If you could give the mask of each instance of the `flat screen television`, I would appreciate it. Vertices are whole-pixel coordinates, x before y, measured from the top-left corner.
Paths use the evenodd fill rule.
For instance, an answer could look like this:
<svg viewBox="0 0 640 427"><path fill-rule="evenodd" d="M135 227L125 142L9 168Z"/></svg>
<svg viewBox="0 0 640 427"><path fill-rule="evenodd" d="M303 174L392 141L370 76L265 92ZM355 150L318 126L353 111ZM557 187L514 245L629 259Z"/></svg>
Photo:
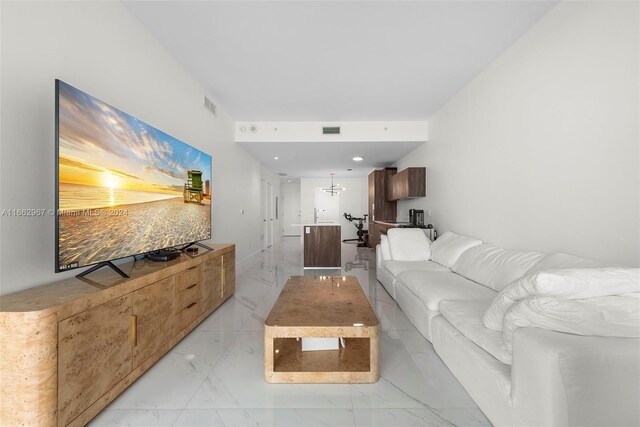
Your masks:
<svg viewBox="0 0 640 427"><path fill-rule="evenodd" d="M61 81L56 79L56 273L205 240L211 238L211 156Z"/></svg>

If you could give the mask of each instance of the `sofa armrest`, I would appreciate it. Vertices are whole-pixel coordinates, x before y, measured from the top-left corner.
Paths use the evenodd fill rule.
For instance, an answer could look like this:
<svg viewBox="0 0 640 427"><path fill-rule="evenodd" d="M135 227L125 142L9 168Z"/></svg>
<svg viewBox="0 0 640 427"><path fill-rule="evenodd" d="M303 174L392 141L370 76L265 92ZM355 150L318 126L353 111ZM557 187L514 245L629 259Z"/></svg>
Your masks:
<svg viewBox="0 0 640 427"><path fill-rule="evenodd" d="M375 250L376 256L376 268L379 272L382 267L382 264L383 260L381 248L379 243L376 247L376 252Z"/></svg>
<svg viewBox="0 0 640 427"><path fill-rule="evenodd" d="M514 334L513 343L512 382L512 399L514 410L514 423L519 426L560 425L591 426L640 425L640 338L616 338L573 335L535 328L521 328Z"/></svg>

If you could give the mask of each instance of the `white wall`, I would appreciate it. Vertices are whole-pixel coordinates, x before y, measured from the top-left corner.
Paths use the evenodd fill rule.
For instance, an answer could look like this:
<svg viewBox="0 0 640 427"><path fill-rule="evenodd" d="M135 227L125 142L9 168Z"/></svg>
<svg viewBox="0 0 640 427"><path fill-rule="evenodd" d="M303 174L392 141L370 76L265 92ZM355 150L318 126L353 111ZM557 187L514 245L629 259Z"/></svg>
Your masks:
<svg viewBox="0 0 640 427"><path fill-rule="evenodd" d="M398 168L427 165L427 199L399 203L399 212L414 206L432 210L432 220L439 231L449 230L476 236L492 243L513 248L527 248L548 252L559 251L632 265L640 265L639 68L639 6L637 2L565 2L558 5L429 120L429 142L398 162Z"/></svg>
<svg viewBox="0 0 640 427"><path fill-rule="evenodd" d="M204 90L119 2L1 2L1 92L0 209L54 208L54 79L59 78L120 109L212 155L213 159L213 241L236 243L239 261L258 249L261 223L257 221L259 211L261 166L255 159L234 142L234 123L222 108L218 108L218 116L214 117L202 107ZM4 294L72 276L78 271L54 274L54 217L24 218L2 217L0 223L2 237L0 251L0 293Z"/></svg>
<svg viewBox="0 0 640 427"><path fill-rule="evenodd" d="M342 214L350 212L353 216L358 217L367 212L368 182L367 178L336 178L334 182L347 190L341 191L339 197L339 222L342 227L342 239L357 238L357 230L352 222L347 221ZM313 223L314 215L315 189L327 187L330 185L330 176L326 178L301 178L300 183L301 217L302 223Z"/></svg>

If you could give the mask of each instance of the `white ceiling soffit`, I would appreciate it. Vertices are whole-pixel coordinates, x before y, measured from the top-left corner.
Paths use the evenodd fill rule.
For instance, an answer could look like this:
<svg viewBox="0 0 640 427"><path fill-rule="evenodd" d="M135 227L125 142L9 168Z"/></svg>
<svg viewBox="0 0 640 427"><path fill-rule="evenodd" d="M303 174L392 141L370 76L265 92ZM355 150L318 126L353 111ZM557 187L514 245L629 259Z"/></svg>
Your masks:
<svg viewBox="0 0 640 427"><path fill-rule="evenodd" d="M330 173L335 173L336 177L365 177L372 169L391 165L427 140L427 121L416 121L386 122L236 122L235 140L243 146L269 170L286 175L282 176L283 180L294 178L328 177ZM323 128L328 128L337 133L323 134ZM363 157L362 161L354 161L353 157Z"/></svg>
<svg viewBox="0 0 640 427"><path fill-rule="evenodd" d="M554 1L478 1L374 2L352 1L334 2L314 1L256 2L234 1L130 1L125 3L130 10L224 108L237 120L287 121L346 120L426 120L558 2Z"/></svg>
<svg viewBox="0 0 640 427"><path fill-rule="evenodd" d="M329 142L239 142L239 144L248 150L268 169L276 173L286 173L280 179L329 177L329 173L335 173L335 177L365 177L373 169L390 165L423 143L414 141L386 142ZM358 162L351 160L356 156L362 156L365 160Z"/></svg>

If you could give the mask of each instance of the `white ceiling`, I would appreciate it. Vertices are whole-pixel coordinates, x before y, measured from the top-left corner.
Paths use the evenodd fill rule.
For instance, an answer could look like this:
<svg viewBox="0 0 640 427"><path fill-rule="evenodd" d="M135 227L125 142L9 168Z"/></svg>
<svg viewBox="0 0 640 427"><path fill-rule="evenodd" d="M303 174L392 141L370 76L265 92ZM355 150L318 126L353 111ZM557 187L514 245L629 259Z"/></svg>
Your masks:
<svg viewBox="0 0 640 427"><path fill-rule="evenodd" d="M391 121L426 120L554 6L558 1L515 1L125 1L126 6L236 121ZM303 143L251 142L242 144L269 169L296 177L328 176L329 171L339 176L364 176L373 168L393 163L417 146L416 142L378 143ZM365 162L357 164L350 160L353 155L365 155ZM304 156L295 154L303 147Z"/></svg>
<svg viewBox="0 0 640 427"><path fill-rule="evenodd" d="M239 143L253 154L266 168L276 173L282 172L288 174L282 179L330 177L329 173L335 173L335 177L364 177L373 169L388 166L419 146L421 142L305 142L301 143L293 142L243 142ZM356 156L363 156L364 160L360 162L355 162L351 159ZM346 171L349 167L353 171Z"/></svg>
<svg viewBox="0 0 640 427"><path fill-rule="evenodd" d="M426 120L548 11L556 2L536 1L429 1L424 2L306 1L126 1L128 8L215 98L237 120L287 121L360 120Z"/></svg>

